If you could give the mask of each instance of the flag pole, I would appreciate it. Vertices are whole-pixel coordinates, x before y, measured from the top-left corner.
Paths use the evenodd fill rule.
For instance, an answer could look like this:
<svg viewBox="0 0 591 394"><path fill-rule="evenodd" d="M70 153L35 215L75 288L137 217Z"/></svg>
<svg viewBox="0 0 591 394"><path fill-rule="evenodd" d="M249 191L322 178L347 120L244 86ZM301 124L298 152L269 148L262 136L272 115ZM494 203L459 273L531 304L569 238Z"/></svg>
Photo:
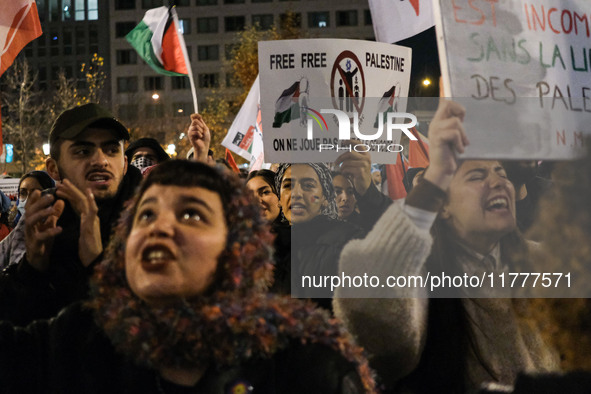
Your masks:
<svg viewBox="0 0 591 394"><path fill-rule="evenodd" d="M184 37L180 29L180 25L178 17L176 10L176 6L171 6L171 13L175 24L175 28L179 39L179 41L187 69L189 78L192 96L194 107L194 113L198 113L198 104L196 90L192 70L189 58L187 51L185 42Z"/></svg>

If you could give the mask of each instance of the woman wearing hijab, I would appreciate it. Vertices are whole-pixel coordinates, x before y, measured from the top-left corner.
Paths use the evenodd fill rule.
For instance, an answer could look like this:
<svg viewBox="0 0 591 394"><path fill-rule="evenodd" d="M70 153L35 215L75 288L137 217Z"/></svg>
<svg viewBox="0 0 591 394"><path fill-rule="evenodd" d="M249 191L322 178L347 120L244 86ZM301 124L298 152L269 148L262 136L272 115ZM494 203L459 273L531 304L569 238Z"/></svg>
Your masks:
<svg viewBox="0 0 591 394"><path fill-rule="evenodd" d="M316 393L375 392L375 386L365 359L340 326L328 318L327 314L308 303L268 293L267 288L272 275L270 255L270 233L248 191L235 176L200 163L180 161L168 161L159 165L147 176L136 197L123 215L103 261L95 268L89 301L68 307L51 321L37 321L25 328L16 328L7 323L0 323L0 380L3 392L14 393L193 393Z"/></svg>
<svg viewBox="0 0 591 394"><path fill-rule="evenodd" d="M297 297L313 298L322 307L332 309L331 304L332 290L329 283L318 283L326 277L337 274L338 259L343 246L352 239L361 236L361 229L352 224L337 220L337 210L331 172L325 165L317 163L293 164L286 163L280 166L277 173L276 183L284 216L291 225L291 245L276 257L275 283L273 289L285 293L290 293Z"/></svg>

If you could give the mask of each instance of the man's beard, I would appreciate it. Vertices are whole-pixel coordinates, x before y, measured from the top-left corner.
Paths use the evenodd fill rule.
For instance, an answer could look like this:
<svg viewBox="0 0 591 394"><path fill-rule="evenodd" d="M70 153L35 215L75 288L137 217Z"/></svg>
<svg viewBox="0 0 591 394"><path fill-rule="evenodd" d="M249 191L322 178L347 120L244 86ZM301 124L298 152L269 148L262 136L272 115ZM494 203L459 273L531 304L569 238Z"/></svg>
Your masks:
<svg viewBox="0 0 591 394"><path fill-rule="evenodd" d="M93 192L94 197L97 204L99 206L114 199L118 194L121 188L123 183L123 178L118 185L115 192L106 196L100 196ZM67 179L77 188L83 193L86 194L85 187L81 187L73 182L69 177L65 175L65 171L58 165L57 166L59 176L61 181Z"/></svg>

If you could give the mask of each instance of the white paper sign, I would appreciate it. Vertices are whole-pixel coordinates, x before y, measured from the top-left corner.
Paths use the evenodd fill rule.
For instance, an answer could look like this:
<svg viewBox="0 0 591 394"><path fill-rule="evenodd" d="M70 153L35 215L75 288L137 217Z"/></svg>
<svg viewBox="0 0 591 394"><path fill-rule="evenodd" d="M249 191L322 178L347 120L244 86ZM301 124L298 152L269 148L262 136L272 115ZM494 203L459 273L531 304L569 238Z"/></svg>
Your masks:
<svg viewBox="0 0 591 394"><path fill-rule="evenodd" d="M370 150L373 162L386 163L395 163L398 152L401 129L394 129L387 133L389 112L405 112L404 98L408 95L411 65L411 49L389 44L355 40L329 39L309 39L259 42L259 71L261 87L261 105L265 162L332 162L343 152L340 128L346 124L351 137L356 137L355 129L363 136L376 134L375 138L358 138L363 142L354 146L357 151ZM391 119L390 124L412 122L397 119ZM383 128L381 133L375 134L381 123Z"/></svg>
<svg viewBox="0 0 591 394"><path fill-rule="evenodd" d="M445 95L459 101L467 107L467 115L464 124L471 143L463 157L472 158L555 159L572 158L580 153L584 135L591 133L591 3L587 0L545 0L527 1L505 0L435 0L435 12L438 41Z"/></svg>

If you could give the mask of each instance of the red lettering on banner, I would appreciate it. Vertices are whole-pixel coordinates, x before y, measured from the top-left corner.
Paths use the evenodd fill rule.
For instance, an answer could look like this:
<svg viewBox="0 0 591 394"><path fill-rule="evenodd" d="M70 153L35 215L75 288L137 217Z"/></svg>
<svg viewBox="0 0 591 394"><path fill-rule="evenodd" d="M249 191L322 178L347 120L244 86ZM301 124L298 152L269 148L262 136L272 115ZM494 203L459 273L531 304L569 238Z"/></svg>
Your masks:
<svg viewBox="0 0 591 394"><path fill-rule="evenodd" d="M489 3L491 8L491 17L492 25L496 27L496 15L495 4L499 0L463 0L474 12L472 18L461 19L465 16L459 14L470 14L468 8L460 6L456 4L456 0L452 0L452 7L454 11L454 20L458 23L463 23L480 26L484 24L486 20L486 16L482 9L476 3L481 2Z"/></svg>
<svg viewBox="0 0 591 394"><path fill-rule="evenodd" d="M572 34L574 30L575 35L581 34L590 37L591 33L589 23L589 15L580 13L566 9L559 9L555 7L550 8L546 11L543 5L538 6L531 4L524 3L524 12L527 23L528 29L532 31L537 31L538 29L543 32L546 31L546 25L555 34ZM560 19L560 24L558 23Z"/></svg>

